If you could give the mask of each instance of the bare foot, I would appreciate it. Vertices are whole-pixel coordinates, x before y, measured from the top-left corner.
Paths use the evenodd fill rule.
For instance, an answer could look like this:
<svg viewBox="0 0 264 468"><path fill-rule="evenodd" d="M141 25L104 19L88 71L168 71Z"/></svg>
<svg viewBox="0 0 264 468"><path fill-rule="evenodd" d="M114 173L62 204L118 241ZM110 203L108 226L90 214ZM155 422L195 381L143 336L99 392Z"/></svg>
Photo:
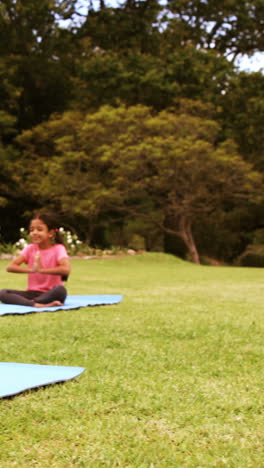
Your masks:
<svg viewBox="0 0 264 468"><path fill-rule="evenodd" d="M61 306L64 304L61 302L56 300L49 303L45 304L38 303L34 303L34 307L42 308L44 307L48 307Z"/></svg>

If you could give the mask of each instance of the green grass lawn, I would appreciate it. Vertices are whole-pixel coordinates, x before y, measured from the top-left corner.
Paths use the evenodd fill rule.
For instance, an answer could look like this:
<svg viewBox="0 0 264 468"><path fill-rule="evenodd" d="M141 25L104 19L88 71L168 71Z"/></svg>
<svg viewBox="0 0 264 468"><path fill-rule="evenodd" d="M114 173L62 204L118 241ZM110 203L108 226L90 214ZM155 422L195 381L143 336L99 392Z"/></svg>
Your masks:
<svg viewBox="0 0 264 468"><path fill-rule="evenodd" d="M75 380L26 392L9 399L0 400L1 413L0 426L0 467L130 467L145 468L168 467L264 467L264 432L263 411L264 391L263 354L263 323L264 303L263 269L197 266L163 254L145 254L141 256L94 260L72 260L72 275L68 283L68 294L123 294L123 301L117 305L85 308L75 310L0 317L0 361L77 366L86 367L86 371ZM0 261L1 287L25 288L26 276L5 273L6 261Z"/></svg>

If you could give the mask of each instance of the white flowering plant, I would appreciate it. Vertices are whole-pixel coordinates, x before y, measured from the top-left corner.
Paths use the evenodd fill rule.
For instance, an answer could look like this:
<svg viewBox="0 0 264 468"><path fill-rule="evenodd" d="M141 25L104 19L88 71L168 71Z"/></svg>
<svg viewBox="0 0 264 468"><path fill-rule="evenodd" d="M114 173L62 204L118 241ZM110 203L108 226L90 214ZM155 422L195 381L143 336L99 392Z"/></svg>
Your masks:
<svg viewBox="0 0 264 468"><path fill-rule="evenodd" d="M59 231L63 239L64 243L65 246L69 255L73 255L76 254L82 250L82 240L81 242L76 234L73 234L69 231L63 229L65 228L61 227L60 226Z"/></svg>
<svg viewBox="0 0 264 468"><path fill-rule="evenodd" d="M66 230L65 231L63 227L59 227L59 231L63 239L63 241L69 255L73 255L77 253L81 250L82 242L81 242L76 234L72 234L71 232ZM15 243L15 247L17 250L21 250L27 246L30 242L29 234L25 228L21 227L20 230L20 236L19 240Z"/></svg>
<svg viewBox="0 0 264 468"><path fill-rule="evenodd" d="M21 250L25 248L30 242L29 235L26 229L22 227L20 229L20 236L19 240L15 243L15 247L17 250Z"/></svg>
<svg viewBox="0 0 264 468"><path fill-rule="evenodd" d="M116 255L125 254L129 253L129 249L118 247L112 247L108 249L104 250L98 248L94 248L85 243L80 240L77 235L68 230L66 230L62 227L59 227L59 232L62 238L67 251L70 256L77 255L83 256L84 255L92 257L93 256ZM4 253L7 252L13 254L20 251L26 247L27 245L31 243L28 231L22 227L20 229L20 237L18 241L14 244L6 245L0 243L0 252Z"/></svg>

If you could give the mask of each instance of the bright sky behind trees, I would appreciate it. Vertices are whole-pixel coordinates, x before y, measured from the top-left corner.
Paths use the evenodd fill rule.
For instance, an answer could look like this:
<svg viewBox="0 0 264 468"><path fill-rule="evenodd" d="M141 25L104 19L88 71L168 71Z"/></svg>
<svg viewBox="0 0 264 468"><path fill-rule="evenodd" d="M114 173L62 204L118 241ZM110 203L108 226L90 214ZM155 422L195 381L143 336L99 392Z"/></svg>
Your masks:
<svg viewBox="0 0 264 468"><path fill-rule="evenodd" d="M251 57L246 56L240 57L236 59L235 64L242 70L253 72L261 71L264 72L264 52L257 52ZM79 0L79 13L86 15L89 3L91 3L85 0ZM109 0L105 2L107 6L118 7L121 2L117 0ZM101 1L97 0L93 0L92 2L95 9L99 7ZM160 4L166 4L166 0L161 0Z"/></svg>

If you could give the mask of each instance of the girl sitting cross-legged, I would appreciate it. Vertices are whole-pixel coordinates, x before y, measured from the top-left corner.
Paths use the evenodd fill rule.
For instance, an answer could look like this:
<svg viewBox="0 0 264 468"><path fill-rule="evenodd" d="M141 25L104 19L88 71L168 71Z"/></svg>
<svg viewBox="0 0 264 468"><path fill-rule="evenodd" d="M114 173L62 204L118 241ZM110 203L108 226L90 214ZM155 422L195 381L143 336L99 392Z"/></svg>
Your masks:
<svg viewBox="0 0 264 468"><path fill-rule="evenodd" d="M70 270L70 265L68 256L63 240L53 216L47 213L35 214L30 223L29 234L32 243L25 247L21 252L7 267L8 272L28 274L28 286L26 291L10 289L4 289L0 290L0 299L3 303L39 307L49 307L63 305L67 295L67 291L63 285L63 281L67 280Z"/></svg>

